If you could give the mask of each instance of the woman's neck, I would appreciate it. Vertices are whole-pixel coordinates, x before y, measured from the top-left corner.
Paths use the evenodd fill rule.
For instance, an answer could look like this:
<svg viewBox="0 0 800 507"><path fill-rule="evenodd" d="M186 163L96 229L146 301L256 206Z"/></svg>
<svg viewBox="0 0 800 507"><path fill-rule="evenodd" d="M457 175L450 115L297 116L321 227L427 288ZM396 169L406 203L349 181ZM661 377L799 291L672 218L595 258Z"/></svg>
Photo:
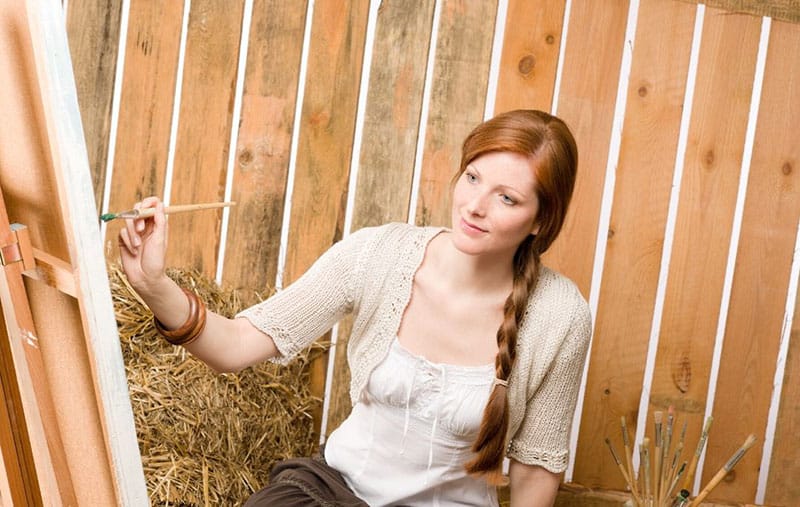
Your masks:
<svg viewBox="0 0 800 507"><path fill-rule="evenodd" d="M447 284L454 290L466 292L499 293L509 293L513 283L513 253L503 257L496 255L473 255L467 254L455 248L448 234L442 234L435 238L434 258L437 274L442 282Z"/></svg>

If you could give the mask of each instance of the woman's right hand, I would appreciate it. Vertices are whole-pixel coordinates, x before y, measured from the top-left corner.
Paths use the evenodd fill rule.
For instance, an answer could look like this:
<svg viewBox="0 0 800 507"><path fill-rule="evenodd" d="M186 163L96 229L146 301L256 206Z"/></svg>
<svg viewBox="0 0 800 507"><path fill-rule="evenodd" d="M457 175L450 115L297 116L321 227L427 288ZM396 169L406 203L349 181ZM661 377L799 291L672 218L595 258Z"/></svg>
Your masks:
<svg viewBox="0 0 800 507"><path fill-rule="evenodd" d="M125 226L120 230L119 237L120 255L123 269L130 283L137 292L146 292L157 287L166 278L165 269L165 262L167 239L167 222L163 204L158 197L148 197L135 205L135 209L156 208L154 217L135 219L125 219Z"/></svg>

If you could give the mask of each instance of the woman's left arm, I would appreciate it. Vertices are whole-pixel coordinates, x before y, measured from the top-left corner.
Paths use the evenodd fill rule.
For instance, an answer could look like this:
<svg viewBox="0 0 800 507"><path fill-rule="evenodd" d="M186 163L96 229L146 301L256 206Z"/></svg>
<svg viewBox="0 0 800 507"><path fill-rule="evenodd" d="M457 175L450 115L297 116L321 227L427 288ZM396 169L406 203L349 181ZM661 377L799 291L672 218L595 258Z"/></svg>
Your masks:
<svg viewBox="0 0 800 507"><path fill-rule="evenodd" d="M510 507L550 507L554 504L562 475L551 472L540 466L523 464L511 458L509 471L511 502Z"/></svg>

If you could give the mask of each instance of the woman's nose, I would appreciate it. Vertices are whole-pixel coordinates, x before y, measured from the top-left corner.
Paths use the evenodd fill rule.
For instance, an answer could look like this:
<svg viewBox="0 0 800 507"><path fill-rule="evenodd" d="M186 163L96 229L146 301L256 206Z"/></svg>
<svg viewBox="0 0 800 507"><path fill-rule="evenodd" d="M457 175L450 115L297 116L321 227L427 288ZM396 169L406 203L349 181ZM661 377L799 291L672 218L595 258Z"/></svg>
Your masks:
<svg viewBox="0 0 800 507"><path fill-rule="evenodd" d="M471 214L477 216L483 216L485 213L485 208L486 204L484 195L480 193L475 193L467 203L467 211Z"/></svg>

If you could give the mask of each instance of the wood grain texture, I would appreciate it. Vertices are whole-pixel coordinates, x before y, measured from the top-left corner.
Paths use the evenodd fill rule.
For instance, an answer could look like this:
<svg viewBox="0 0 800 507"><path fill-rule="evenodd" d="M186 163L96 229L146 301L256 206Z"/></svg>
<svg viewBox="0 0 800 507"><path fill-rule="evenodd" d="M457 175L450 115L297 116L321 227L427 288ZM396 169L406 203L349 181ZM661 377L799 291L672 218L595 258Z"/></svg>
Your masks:
<svg viewBox="0 0 800 507"><path fill-rule="evenodd" d="M796 479L800 474L795 442L800 431L800 343L800 294L797 295L795 304L783 379L779 410L772 447L772 454L765 498L765 503L772 505L789 505L800 496L800 483ZM777 22L772 22L770 44L761 109L771 109L772 100L768 94L777 81L782 82L779 94L783 96L800 85L800 71L797 59L790 56L800 51L800 26ZM800 156L796 151L800 143L796 138L786 152L794 155L785 161L791 171L796 171ZM789 104L782 105L787 120L794 118L795 125L799 114L797 100L791 100ZM797 135L795 128L779 133L778 139L786 139L786 136ZM791 59L791 63L784 61L781 66L774 62L785 59ZM761 129L769 129L770 125L762 125ZM775 157L769 157L774 164ZM790 86L786 86L786 77Z"/></svg>
<svg viewBox="0 0 800 507"><path fill-rule="evenodd" d="M346 1L324 0L315 2L309 53L308 72L299 137L299 144L292 202L284 281L286 285L299 277L321 254L342 237L347 196L356 112L369 6L366 0ZM312 394L323 398L327 353L312 364L311 385ZM321 406L314 415L317 431L321 422Z"/></svg>
<svg viewBox="0 0 800 507"><path fill-rule="evenodd" d="M243 2L228 3L211 0L193 0L190 10L176 148L170 199L170 204L185 204L222 201L224 197L234 98L242 24ZM215 276L220 234L222 210L210 210L170 218L169 262L188 268L193 268L211 277Z"/></svg>
<svg viewBox="0 0 800 507"><path fill-rule="evenodd" d="M6 308L0 303L0 344L0 391L2 398L0 405L0 464L1 480L5 481L1 492L6 498L0 497L0 503L14 505L34 505L42 503L31 442L24 410L23 394L20 389L20 381L28 381L19 377L14 364L14 351L11 346L12 335L9 331L4 314L13 312L13 308ZM11 238L5 205L0 191L0 245L6 244ZM0 266L0 277L6 277L5 267Z"/></svg>
<svg viewBox="0 0 800 507"><path fill-rule="evenodd" d="M608 156L628 10L628 1L590 0L575 6L570 12L569 33L566 44L557 114L570 127L577 142L579 154L578 175L569 211L560 236L543 258L544 263L569 277L577 284L584 296L588 298L590 289L598 224Z"/></svg>
<svg viewBox="0 0 800 507"><path fill-rule="evenodd" d="M353 215L352 230L391 222L407 220L427 60L433 17L434 0L427 0L414 9L408 9L406 1L383 1L378 14L372 64L363 130L363 137ZM340 323L328 413L328 430L332 431L346 418L351 408L349 389L350 378L346 358L346 350L352 322L348 319Z"/></svg>
<svg viewBox="0 0 800 507"><path fill-rule="evenodd" d="M119 501L114 488L115 480L108 465L107 446L102 425L102 416L99 412L92 364L87 350L78 301L38 281L26 278L25 285L30 303L31 320L37 334L43 367L55 406L53 416L57 422L69 472L74 479L75 496L80 500L79 505L114 505Z"/></svg>
<svg viewBox="0 0 800 507"><path fill-rule="evenodd" d="M788 21L794 23L800 23L800 3L796 0L682 0L693 3L700 3L734 12L747 13L758 16L768 16L778 20Z"/></svg>
<svg viewBox="0 0 800 507"><path fill-rule="evenodd" d="M758 436L758 442L709 497L719 500L738 500L755 497L764 438L773 389L773 382L781 336L785 323L785 306L800 210L800 153L800 103L797 99L797 91L800 87L800 27L777 22L772 27L743 217L742 225L713 412L720 432L710 434L703 478L707 480L721 467L751 432ZM795 434L776 437L774 446L778 465L775 470L787 477L799 477L800 468L796 447L788 443L797 438ZM784 397L781 413L791 418L800 406L799 399Z"/></svg>
<svg viewBox="0 0 800 507"><path fill-rule="evenodd" d="M416 224L421 225L440 225L449 226L451 222L451 192L450 181L459 168L463 140L473 128L482 121L486 97L497 1L473 2L465 0L443 0L438 35L426 132L416 215Z"/></svg>
<svg viewBox="0 0 800 507"><path fill-rule="evenodd" d="M411 10L401 1L384 2L379 10L365 116L352 230L393 221L406 221L407 217L425 78L425 74L432 24L434 0L426 0Z"/></svg>
<svg viewBox="0 0 800 507"><path fill-rule="evenodd" d="M105 181L112 105L119 39L122 0L73 0L68 3L67 22L67 29L76 87L78 92L83 128L90 163L96 208L100 208L102 201Z"/></svg>
<svg viewBox="0 0 800 507"><path fill-rule="evenodd" d="M223 277L225 285L235 288L258 291L274 285L276 273L297 92L306 13L306 2L286 2L279 0L258 0L254 2L242 103L242 108L233 178L232 199L238 203L231 211L229 224Z"/></svg>
<svg viewBox="0 0 800 507"><path fill-rule="evenodd" d="M686 442L696 445L702 428L712 359L734 217L760 30L760 20L749 16L733 15L714 9L706 9L694 96L667 284L650 400L650 410L666 410L671 403L688 423ZM727 433L724 422L715 417L710 440ZM648 434L652 436L652 423L647 423ZM716 466L706 460L706 470Z"/></svg>
<svg viewBox="0 0 800 507"><path fill-rule="evenodd" d="M495 114L521 108L550 111L552 102L562 34L565 0L532 3L526 0L510 0L508 7L495 103Z"/></svg>
<svg viewBox="0 0 800 507"><path fill-rule="evenodd" d="M0 14L0 70L0 108L4 118L0 125L0 185L10 221L25 224L29 228L32 244L62 259L68 258L67 240L64 231L57 225L62 223L61 211L54 201L57 192L48 172L50 161L44 115L35 68L30 36L22 3L4 0ZM22 210L28 211L23 216Z"/></svg>
<svg viewBox="0 0 800 507"><path fill-rule="evenodd" d="M646 0L640 5L636 37L637 49L632 62L626 112L615 186L603 278L595 324L594 338L573 480L585 486L625 490L625 482L599 434L619 438L621 416L625 416L632 434L635 430L650 332L662 257L663 241L671 191L692 38L695 7L670 0Z"/></svg>
<svg viewBox="0 0 800 507"><path fill-rule="evenodd" d="M4 115L0 128L0 186L3 227L15 222L27 225L33 246L47 249L59 257L68 258L68 248L55 186L50 173L52 163L45 115L26 3L1 0L0 5L0 86L0 109ZM19 263L5 267L0 279L0 301L7 324L6 333L11 336L9 348L5 348L5 360L13 362L19 381L20 403L15 407L24 409L26 431L36 475L35 481L27 472L21 477L32 482L27 487L39 487L41 500L46 503L66 502L75 504L75 495L53 413L53 405L38 349L22 340L23 330L35 331L30 321ZM20 457L25 462L28 456L24 453ZM9 375L3 382L12 382Z"/></svg>
<svg viewBox="0 0 800 507"><path fill-rule="evenodd" d="M183 2L132 2L130 7L115 156L108 206L113 211L131 208L134 203L149 195L162 196L165 181L183 12ZM105 244L107 255L113 259L117 259L117 234L122 223L112 222L108 225Z"/></svg>

